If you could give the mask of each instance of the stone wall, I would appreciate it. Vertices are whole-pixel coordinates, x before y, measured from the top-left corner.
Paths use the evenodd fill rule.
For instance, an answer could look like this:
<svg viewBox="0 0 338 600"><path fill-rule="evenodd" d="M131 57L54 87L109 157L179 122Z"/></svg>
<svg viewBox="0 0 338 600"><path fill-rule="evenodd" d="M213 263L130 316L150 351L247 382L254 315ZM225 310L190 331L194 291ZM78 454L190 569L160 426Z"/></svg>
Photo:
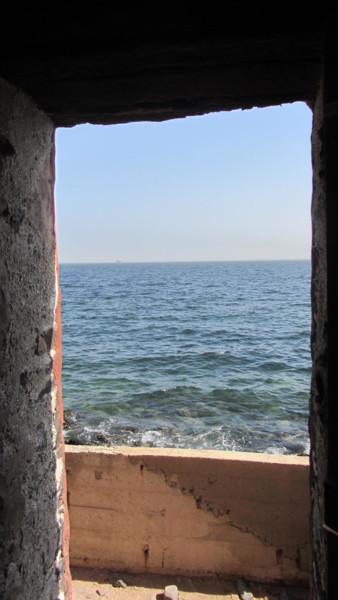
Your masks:
<svg viewBox="0 0 338 600"><path fill-rule="evenodd" d="M327 560L326 535L323 530L324 516L324 483L327 471L327 365L327 256L326 233L326 199L324 133L322 88L320 88L314 110L312 141L313 182L312 213L313 234L312 239L312 283L311 287L312 317L311 347L312 357L312 374L309 427L311 446L310 475L311 503L310 523L311 531L313 584L312 597L317 600L326 598Z"/></svg>
<svg viewBox="0 0 338 600"><path fill-rule="evenodd" d="M338 92L337 71L338 55L336 30L332 28L326 42L325 62L323 72L323 105L322 148L323 166L322 177L325 181L326 233L325 237L327 271L321 274L326 276L326 289L327 307L323 302L320 308L322 313L327 312L326 328L324 334L327 345L327 357L324 385L325 403L323 408L326 412L322 448L326 442L326 457L322 458L322 466L326 468L324 487L324 505L323 536L327 537L327 556L322 557L315 555L320 566L327 557L327 598L338 598L338 577L337 573L338 555L338 393L337 362L338 312L338 288L337 284L338 262L338 246L337 241L338 217ZM320 226L318 220L316 226Z"/></svg>
<svg viewBox="0 0 338 600"><path fill-rule="evenodd" d="M70 557L72 565L105 568L130 572L218 576L241 576L262 581L309 582L309 467L308 458L210 451L134 448L103 449L99 447L85 447L67 446L66 460L71 531Z"/></svg>
<svg viewBox="0 0 338 600"><path fill-rule="evenodd" d="M7 83L0 81L0 169L1 173L0 218L0 394L1 401L0 536L1 553L0 597L7 600L44 600L64 597L64 560L62 548L64 508L61 496L63 467L61 445L61 420L57 412L57 383L54 376L54 362L57 357L55 337L55 313L57 301L57 284L55 262L54 197L54 125L29 99Z"/></svg>

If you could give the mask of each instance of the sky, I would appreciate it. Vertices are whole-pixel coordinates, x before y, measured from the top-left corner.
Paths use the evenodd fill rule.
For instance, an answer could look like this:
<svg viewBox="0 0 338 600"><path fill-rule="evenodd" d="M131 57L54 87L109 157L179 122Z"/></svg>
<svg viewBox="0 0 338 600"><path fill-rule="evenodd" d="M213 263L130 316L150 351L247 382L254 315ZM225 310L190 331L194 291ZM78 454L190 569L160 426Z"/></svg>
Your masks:
<svg viewBox="0 0 338 600"><path fill-rule="evenodd" d="M305 103L298 103L269 108L224 112L157 123L146 122L109 126L82 125L71 128L58 128L56 135L56 216L59 263L183 261L309 259L311 246L311 191L312 187L311 142L312 113Z"/></svg>

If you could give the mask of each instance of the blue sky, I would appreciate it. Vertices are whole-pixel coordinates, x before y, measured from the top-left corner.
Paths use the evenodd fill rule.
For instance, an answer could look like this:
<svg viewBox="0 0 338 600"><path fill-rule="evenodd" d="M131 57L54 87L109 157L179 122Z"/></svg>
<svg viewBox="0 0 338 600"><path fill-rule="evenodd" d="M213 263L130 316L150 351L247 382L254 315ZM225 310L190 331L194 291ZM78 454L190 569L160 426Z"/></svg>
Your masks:
<svg viewBox="0 0 338 600"><path fill-rule="evenodd" d="M59 262L115 262L118 258L124 262L214 260L248 260L310 258L311 238L311 192L312 180L310 139L312 119L312 112L303 102L276 107L219 113L158 123L139 123L110 126L84 125L69 129L59 128L56 135L56 210Z"/></svg>

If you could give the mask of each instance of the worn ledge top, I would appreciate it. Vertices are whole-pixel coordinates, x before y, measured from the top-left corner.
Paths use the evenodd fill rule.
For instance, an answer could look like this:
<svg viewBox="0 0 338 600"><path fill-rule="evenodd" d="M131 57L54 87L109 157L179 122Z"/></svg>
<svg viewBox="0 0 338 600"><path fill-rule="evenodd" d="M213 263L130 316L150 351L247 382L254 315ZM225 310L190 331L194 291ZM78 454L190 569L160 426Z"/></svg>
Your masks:
<svg viewBox="0 0 338 600"><path fill-rule="evenodd" d="M117 446L112 447L96 446L66 445L66 454L73 454L92 453L110 455L120 455L136 457L159 456L177 458L190 458L229 461L275 464L296 465L305 466L309 465L309 456L284 455L229 451L211 450L184 449L178 448L159 448L139 447Z"/></svg>

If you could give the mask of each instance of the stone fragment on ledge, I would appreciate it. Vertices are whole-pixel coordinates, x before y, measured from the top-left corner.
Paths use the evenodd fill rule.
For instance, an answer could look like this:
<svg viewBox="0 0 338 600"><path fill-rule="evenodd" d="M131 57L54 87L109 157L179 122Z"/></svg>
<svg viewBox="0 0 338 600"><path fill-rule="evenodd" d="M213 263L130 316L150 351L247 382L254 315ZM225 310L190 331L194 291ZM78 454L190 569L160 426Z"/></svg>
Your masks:
<svg viewBox="0 0 338 600"><path fill-rule="evenodd" d="M237 589L239 597L242 600L254 600L253 594L251 592L248 585L242 579L238 579L237 584Z"/></svg>
<svg viewBox="0 0 338 600"><path fill-rule="evenodd" d="M164 594L163 599L166 600L179 600L179 594L178 589L176 585L168 585L170 586L166 586L164 590Z"/></svg>
<svg viewBox="0 0 338 600"><path fill-rule="evenodd" d="M116 579L114 586L120 588L127 588L127 584L122 579L118 579L117 581Z"/></svg>

